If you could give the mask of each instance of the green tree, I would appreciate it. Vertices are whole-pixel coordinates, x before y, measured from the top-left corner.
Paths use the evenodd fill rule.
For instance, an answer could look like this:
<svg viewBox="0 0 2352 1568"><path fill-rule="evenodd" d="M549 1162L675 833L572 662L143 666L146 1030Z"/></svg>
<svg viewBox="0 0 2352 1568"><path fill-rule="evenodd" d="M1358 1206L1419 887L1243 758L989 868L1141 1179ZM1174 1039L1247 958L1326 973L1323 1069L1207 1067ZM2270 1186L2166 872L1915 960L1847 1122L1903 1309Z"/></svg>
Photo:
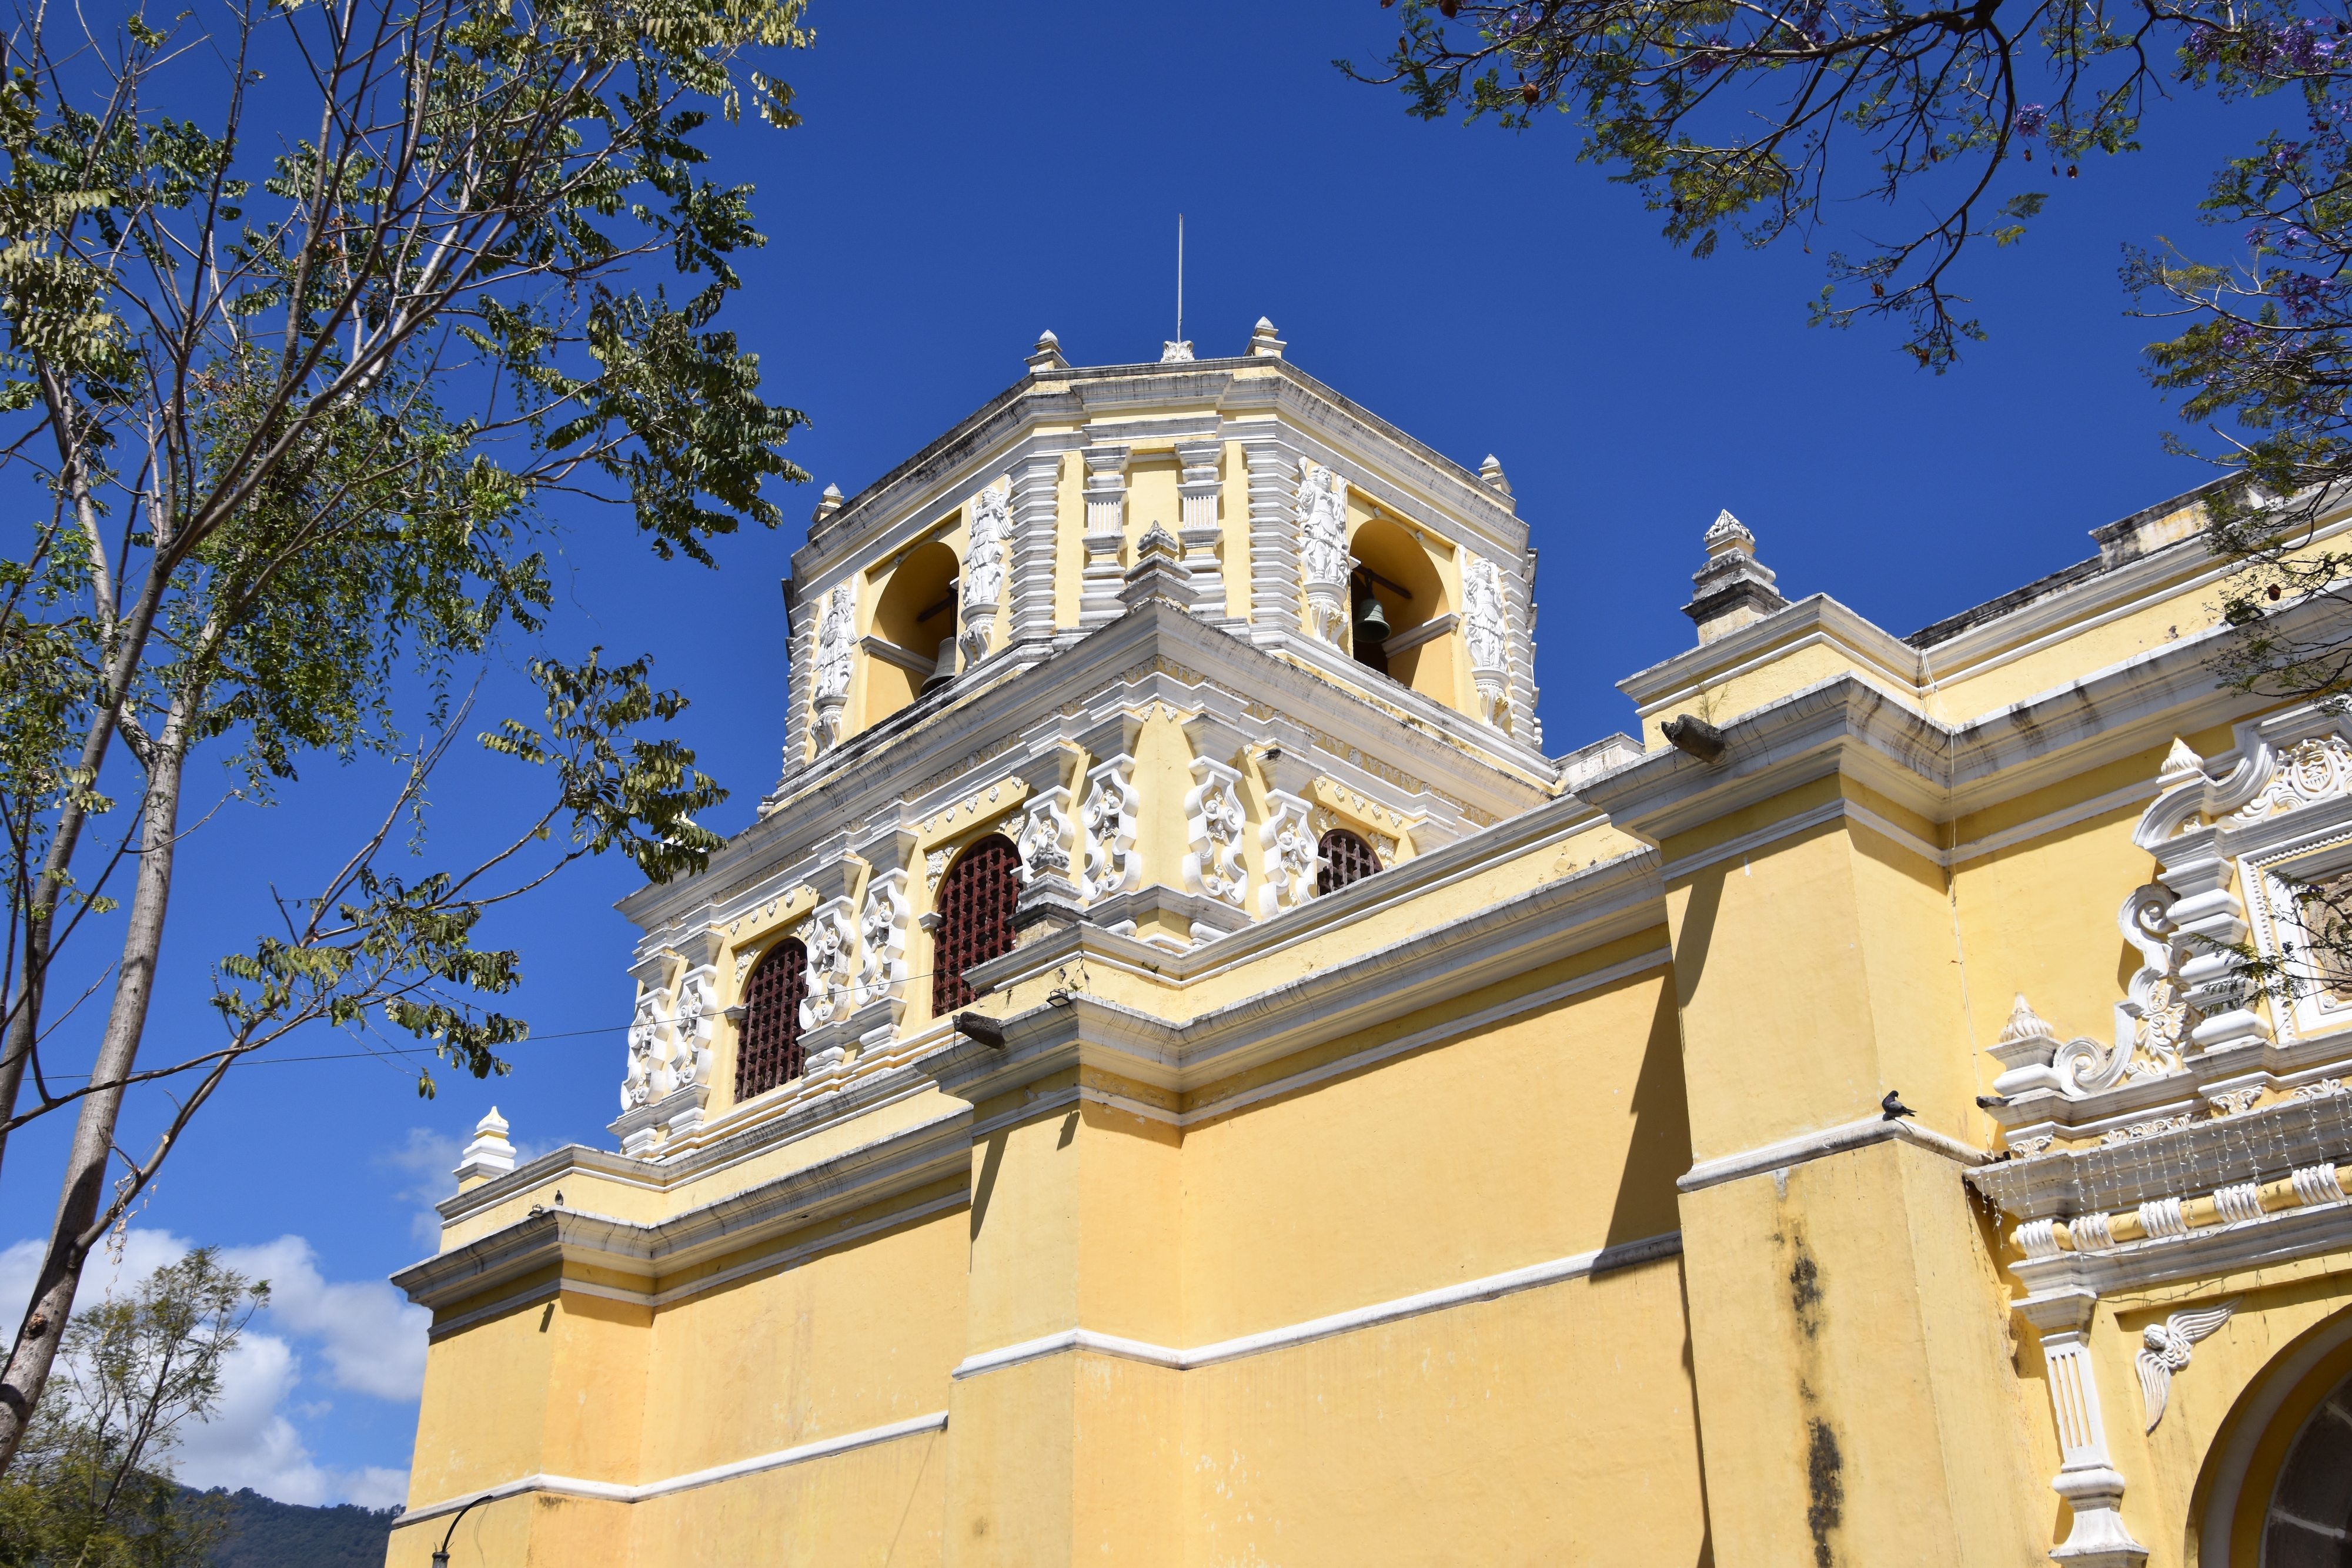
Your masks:
<svg viewBox="0 0 2352 1568"><path fill-rule="evenodd" d="M755 230L747 189L708 179L700 142L712 113L793 125L789 89L750 66L760 51L806 45L802 0L226 0L209 11L90 31L76 13L36 7L10 36L0 103L1 465L37 505L16 558L0 565L0 868L8 886L0 1134L48 1113L75 1116L54 1228L0 1381L0 1470L15 1458L47 1381L84 1264L235 1061L310 1022L407 1031L452 1065L486 1075L525 1025L478 1004L516 983L517 956L474 946L480 915L581 855L619 849L656 878L699 867L719 841L692 815L724 796L675 742L637 737L684 706L635 664L534 662L547 721L496 727L483 741L545 778L548 801L506 848L473 868L406 877L428 778L466 720L465 673L508 634L538 631L551 593L539 547L549 497L608 503L657 554L709 563L711 537L781 518L768 487L805 478L778 450L802 415L763 401L758 361L717 322ZM172 894L188 761L209 747L261 802L294 784L304 758L405 757L407 779L380 827L312 898L283 903L284 929L215 965L220 1045L162 1065L140 1059ZM51 1004L51 980L74 939L113 943L102 1013ZM134 1150L116 1139L125 1093L162 1080L176 1107L160 1138ZM404 729L396 698L422 692L423 714ZM56 1074L68 1048L88 1070L78 1084ZM660 266L681 293L630 280Z"/></svg>
<svg viewBox="0 0 2352 1568"><path fill-rule="evenodd" d="M0 1478L0 1568L175 1568L205 1563L225 1530L226 1512L215 1501L187 1497L171 1478L171 1456L187 1423L208 1421L218 1406L224 1364L254 1312L268 1301L268 1287L219 1265L212 1249L201 1249L148 1276L128 1298L108 1297L77 1313L65 1332L56 1380L9 1474Z"/></svg>

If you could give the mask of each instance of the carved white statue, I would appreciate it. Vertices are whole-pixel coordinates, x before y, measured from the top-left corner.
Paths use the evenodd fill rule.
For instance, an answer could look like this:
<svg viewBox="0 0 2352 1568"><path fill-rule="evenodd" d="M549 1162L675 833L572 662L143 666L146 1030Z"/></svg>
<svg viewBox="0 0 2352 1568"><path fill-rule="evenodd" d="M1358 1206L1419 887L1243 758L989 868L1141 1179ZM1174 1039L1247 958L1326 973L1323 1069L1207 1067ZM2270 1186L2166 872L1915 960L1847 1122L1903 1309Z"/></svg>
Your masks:
<svg viewBox="0 0 2352 1568"><path fill-rule="evenodd" d="M854 578L836 586L824 598L819 612L815 654L814 704L819 749L828 748L840 739L841 719L852 674L855 644Z"/></svg>
<svg viewBox="0 0 2352 1568"><path fill-rule="evenodd" d="M1303 462L1295 503L1303 577L1314 634L1337 646L1343 637L1348 620L1347 597L1350 563L1346 544L1346 481L1334 471L1310 461Z"/></svg>
<svg viewBox="0 0 2352 1568"><path fill-rule="evenodd" d="M963 631L961 643L968 664L986 656L1005 574L1003 555L1010 527L1005 491L992 488L980 492L971 502L969 539L963 576Z"/></svg>
<svg viewBox="0 0 2352 1568"><path fill-rule="evenodd" d="M1507 610L1499 570L1489 559L1472 557L1465 576L1465 632L1483 720L1498 728L1509 729L1508 685L1506 658Z"/></svg>

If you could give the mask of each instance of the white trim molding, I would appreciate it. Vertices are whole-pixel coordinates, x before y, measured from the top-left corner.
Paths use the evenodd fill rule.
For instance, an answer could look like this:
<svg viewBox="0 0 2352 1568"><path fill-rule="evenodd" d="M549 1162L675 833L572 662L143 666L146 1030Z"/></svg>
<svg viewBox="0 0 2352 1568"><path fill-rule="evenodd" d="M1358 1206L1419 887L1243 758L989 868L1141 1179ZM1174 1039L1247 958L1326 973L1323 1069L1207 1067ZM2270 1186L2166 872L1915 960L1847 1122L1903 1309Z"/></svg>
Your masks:
<svg viewBox="0 0 2352 1568"><path fill-rule="evenodd" d="M1880 1117L1857 1120L1734 1155L1697 1163L1675 1183L1680 1192L1694 1192L1731 1180L1786 1168L1896 1138L1968 1166L1985 1165L1993 1155L1945 1134L1919 1125L1910 1119Z"/></svg>
<svg viewBox="0 0 2352 1568"><path fill-rule="evenodd" d="M1191 1370L1278 1350L1411 1317L1680 1255L1682 1234L1676 1230L1404 1297L1185 1350L1081 1329L1068 1330L971 1355L951 1374L958 1381L1067 1352L1083 1351L1173 1370Z"/></svg>
<svg viewBox="0 0 2352 1568"><path fill-rule="evenodd" d="M586 1500L630 1504L781 1468L831 1457L906 1437L946 1429L950 1414L944 1410L639 1485L631 1485L539 1473L486 1486L457 1496L407 1509L394 1522L394 1530L457 1511L474 1502L536 1492Z"/></svg>

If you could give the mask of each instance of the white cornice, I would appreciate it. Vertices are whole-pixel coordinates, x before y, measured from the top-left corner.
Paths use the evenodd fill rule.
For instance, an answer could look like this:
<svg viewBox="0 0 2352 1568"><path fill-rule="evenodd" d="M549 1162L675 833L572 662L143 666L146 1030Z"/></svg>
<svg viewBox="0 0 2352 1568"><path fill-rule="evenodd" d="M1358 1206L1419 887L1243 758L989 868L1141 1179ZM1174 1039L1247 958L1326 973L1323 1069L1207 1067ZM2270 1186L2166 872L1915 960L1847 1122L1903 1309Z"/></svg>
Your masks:
<svg viewBox="0 0 2352 1568"><path fill-rule="evenodd" d="M414 1264L392 1280L417 1303L438 1310L557 1262L592 1265L627 1277L651 1280L934 1182L969 1173L969 1112L961 1110L651 1224L573 1209L544 1209L473 1242Z"/></svg>
<svg viewBox="0 0 2352 1568"><path fill-rule="evenodd" d="M2294 1103L2275 1103L2237 1115L2194 1121L2187 1127L2114 1145L2078 1150L2055 1150L2030 1158L2001 1161L1970 1174L1971 1185L2018 1219L2037 1219L2127 1208L2147 1200L2173 1197L2246 1180L2277 1180L2294 1169L2330 1160L2352 1165L2352 1094Z"/></svg>
<svg viewBox="0 0 2352 1568"><path fill-rule="evenodd" d="M1539 886L1466 916L1288 982L1177 1025L1079 994L1066 1007L1041 1005L1003 1019L1008 1043L1001 1050L965 1040L915 1064L956 1096L974 1100L1000 1094L1084 1061L1169 1092L1182 1092L1488 986L1664 923L1663 891L1650 856L1638 854ZM1663 955L1644 954L1626 971L1657 967ZM1090 932L1081 924L1061 934Z"/></svg>

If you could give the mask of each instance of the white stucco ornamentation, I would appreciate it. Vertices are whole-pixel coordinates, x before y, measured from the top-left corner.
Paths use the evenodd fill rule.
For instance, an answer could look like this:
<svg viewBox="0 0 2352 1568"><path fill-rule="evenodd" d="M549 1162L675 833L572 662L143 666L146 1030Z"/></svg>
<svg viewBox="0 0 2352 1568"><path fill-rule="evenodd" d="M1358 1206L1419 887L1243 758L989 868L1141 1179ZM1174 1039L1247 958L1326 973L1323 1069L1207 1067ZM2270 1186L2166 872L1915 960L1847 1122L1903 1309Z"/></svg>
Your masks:
<svg viewBox="0 0 2352 1568"><path fill-rule="evenodd" d="M1511 720L1508 684L1506 600L1497 566L1489 559L1473 556L1465 572L1465 634L1478 699L1480 717L1492 727L1508 731Z"/></svg>
<svg viewBox="0 0 2352 1568"><path fill-rule="evenodd" d="M625 1075L620 1094L623 1113L664 1098L677 1086L672 1058L671 994L667 987L641 987L635 1015L627 1038Z"/></svg>
<svg viewBox="0 0 2352 1568"><path fill-rule="evenodd" d="M807 986L800 1014L803 1030L813 1030L846 1018L854 1009L851 962L855 936L848 899L836 897L813 914L798 933L807 953Z"/></svg>
<svg viewBox="0 0 2352 1568"><path fill-rule="evenodd" d="M926 856L925 868L927 888L935 893L945 872L953 857L953 851L948 847L929 851Z"/></svg>
<svg viewBox="0 0 2352 1568"><path fill-rule="evenodd" d="M673 1068L677 1088L709 1082L713 1065L713 1043L719 1014L717 968L708 965L692 969L677 983L676 1009L672 1019Z"/></svg>
<svg viewBox="0 0 2352 1568"><path fill-rule="evenodd" d="M2232 815L2234 821L2247 823L2343 795L2352 787L2352 744L2336 733L2300 739L2278 757L2269 779L2252 800Z"/></svg>
<svg viewBox="0 0 2352 1568"><path fill-rule="evenodd" d="M1076 828L1067 811L1068 790L1058 785L1034 795L1024 808L1013 838L1019 859L1018 875L1024 887L1041 875L1066 875L1070 872Z"/></svg>
<svg viewBox="0 0 2352 1568"><path fill-rule="evenodd" d="M1334 471L1309 461L1304 462L1294 502L1299 535L1298 549L1311 631L1318 639L1340 646L1349 622L1348 597L1349 570L1346 525L1346 481Z"/></svg>
<svg viewBox="0 0 2352 1568"><path fill-rule="evenodd" d="M872 876L859 920L860 955L854 1006L862 1008L887 998L901 997L908 970L905 956L910 907L905 894L908 873L904 869L893 869Z"/></svg>
<svg viewBox="0 0 2352 1568"><path fill-rule="evenodd" d="M2235 1299L2215 1308L2171 1312L2161 1323L2150 1323L2144 1331L2144 1347L2135 1357L2142 1387L2148 1431L2153 1431L2165 1412L2172 1376L2188 1367L2192 1359L2191 1347L2221 1328L2233 1313L2237 1302Z"/></svg>
<svg viewBox="0 0 2352 1568"><path fill-rule="evenodd" d="M1186 890L1243 908L1247 878L1242 853L1244 815L1236 791L1240 773L1233 768L1202 757L1190 764L1194 783L1183 800L1189 844L1183 865Z"/></svg>
<svg viewBox="0 0 2352 1568"><path fill-rule="evenodd" d="M837 585L824 596L819 610L814 660L814 684L812 700L815 745L820 752L830 748L841 739L843 718L854 665L855 634L855 578Z"/></svg>
<svg viewBox="0 0 2352 1568"><path fill-rule="evenodd" d="M1269 918L1304 904L1313 895L1320 858L1307 801L1278 790L1267 794L1267 818L1259 829L1264 874L1258 892L1259 917Z"/></svg>
<svg viewBox="0 0 2352 1568"><path fill-rule="evenodd" d="M1005 578L1004 559L1010 522L1006 492L990 487L972 497L969 507L970 528L963 575L961 649L967 667L988 654Z"/></svg>
<svg viewBox="0 0 2352 1568"><path fill-rule="evenodd" d="M1088 790L1081 815L1087 836L1084 874L1080 885L1081 896L1090 901L1129 890L1140 883L1140 859L1136 850L1137 820L1141 801L1132 784L1133 758L1121 755L1093 768L1087 774Z"/></svg>

